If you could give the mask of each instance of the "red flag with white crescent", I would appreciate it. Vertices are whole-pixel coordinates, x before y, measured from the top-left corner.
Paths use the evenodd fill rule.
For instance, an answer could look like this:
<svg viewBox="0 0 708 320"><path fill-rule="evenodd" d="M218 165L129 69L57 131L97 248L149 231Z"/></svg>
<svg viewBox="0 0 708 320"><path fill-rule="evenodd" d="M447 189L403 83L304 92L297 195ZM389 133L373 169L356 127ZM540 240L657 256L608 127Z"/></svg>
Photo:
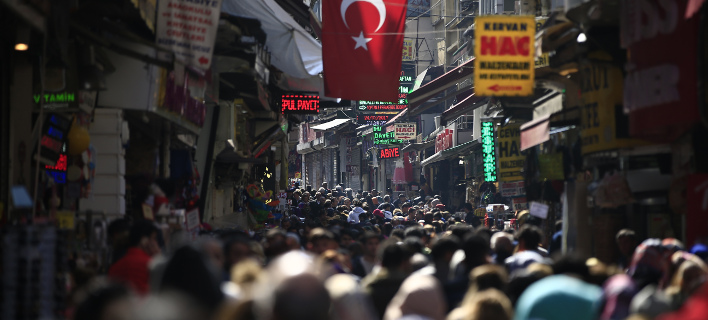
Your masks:
<svg viewBox="0 0 708 320"><path fill-rule="evenodd" d="M353 100L397 101L402 57L402 50L408 0L323 0L322 11L323 19L322 40L325 88L325 96Z"/></svg>

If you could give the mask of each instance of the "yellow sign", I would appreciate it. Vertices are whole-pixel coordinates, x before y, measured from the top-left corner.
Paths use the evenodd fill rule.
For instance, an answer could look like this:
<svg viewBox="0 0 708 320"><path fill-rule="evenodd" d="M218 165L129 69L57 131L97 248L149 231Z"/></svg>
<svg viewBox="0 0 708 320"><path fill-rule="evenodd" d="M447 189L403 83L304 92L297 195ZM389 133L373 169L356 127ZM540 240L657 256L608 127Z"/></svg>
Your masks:
<svg viewBox="0 0 708 320"><path fill-rule="evenodd" d="M414 45L414 40L412 39L404 39L403 44L402 62L403 61L414 61L413 49Z"/></svg>
<svg viewBox="0 0 708 320"><path fill-rule="evenodd" d="M475 51L474 90L477 95L486 96L528 96L533 94L535 62L535 18L531 16L498 16L484 16L476 18L475 41Z"/></svg>
<svg viewBox="0 0 708 320"><path fill-rule="evenodd" d="M607 53L595 52L588 56L596 62L589 62L581 64L579 70L581 94L581 134L582 140L581 153L584 154L633 146L641 144L641 140L629 139L628 124L628 119L623 112L623 74L620 68L612 63L611 58ZM625 132L617 131L618 127ZM618 114L621 118L617 119Z"/></svg>
<svg viewBox="0 0 708 320"><path fill-rule="evenodd" d="M549 54L547 53L543 53L539 56L535 56L535 67L538 68L542 67L549 66ZM543 25L547 22L547 18L543 18L537 17L536 20L536 33L538 33Z"/></svg>
<svg viewBox="0 0 708 320"><path fill-rule="evenodd" d="M75 213L71 211L58 211L56 214L56 218L59 229L69 230L73 230L75 227Z"/></svg>
<svg viewBox="0 0 708 320"><path fill-rule="evenodd" d="M499 181L517 181L525 179L521 174L522 168L523 169L526 156L526 152L520 152L520 128L521 124L512 124L499 128L498 131L497 148L499 167L498 173Z"/></svg>

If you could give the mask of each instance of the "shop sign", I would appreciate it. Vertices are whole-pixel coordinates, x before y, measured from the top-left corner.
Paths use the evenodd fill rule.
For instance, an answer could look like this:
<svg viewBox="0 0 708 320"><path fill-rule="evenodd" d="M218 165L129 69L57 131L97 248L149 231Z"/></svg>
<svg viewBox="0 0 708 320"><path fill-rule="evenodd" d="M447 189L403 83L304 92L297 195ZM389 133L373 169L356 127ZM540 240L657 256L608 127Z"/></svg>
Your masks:
<svg viewBox="0 0 708 320"><path fill-rule="evenodd" d="M383 128L380 126L373 126L373 137L374 145L381 145L398 144L403 143L403 141L395 138L395 135L393 131L389 132L383 132Z"/></svg>
<svg viewBox="0 0 708 320"><path fill-rule="evenodd" d="M548 215L549 207L548 205L538 202L532 201L530 204L529 213L530 215L535 216L542 219L546 219Z"/></svg>
<svg viewBox="0 0 708 320"><path fill-rule="evenodd" d="M402 140L414 140L416 137L416 123L395 123L394 126L395 138Z"/></svg>
<svg viewBox="0 0 708 320"><path fill-rule="evenodd" d="M496 159L493 123L491 122L481 122L481 134L483 157L483 164L484 178L486 182L493 182L497 180Z"/></svg>
<svg viewBox="0 0 708 320"><path fill-rule="evenodd" d="M401 73L399 78L398 99L397 101L368 101L362 100L358 101L358 110L362 112L392 111L402 111L408 107L408 102L407 97L409 93L413 88L415 73L415 65L408 65L404 64L402 67Z"/></svg>
<svg viewBox="0 0 708 320"><path fill-rule="evenodd" d="M524 181L518 181L516 182L509 182L501 183L500 188L501 186L501 192L503 197L510 198L514 198L518 197L525 196L525 188Z"/></svg>
<svg viewBox="0 0 708 320"><path fill-rule="evenodd" d="M211 65L214 46L221 8L221 0L186 1L180 0L161 0L158 4L156 35L156 44L174 51L176 59L188 65L205 70Z"/></svg>
<svg viewBox="0 0 708 320"><path fill-rule="evenodd" d="M393 118L393 115L372 115L360 114L358 115L357 116L357 124L362 125L382 125L392 118Z"/></svg>
<svg viewBox="0 0 708 320"><path fill-rule="evenodd" d="M397 158L400 156L398 147L393 147L395 148L389 148L379 149L379 158L382 159L393 158Z"/></svg>
<svg viewBox="0 0 708 320"><path fill-rule="evenodd" d="M435 151L436 153L453 147L454 143L454 130L450 129L443 129L445 130L437 134L435 141Z"/></svg>
<svg viewBox="0 0 708 320"><path fill-rule="evenodd" d="M513 124L499 128L498 132L497 149L499 168L498 175L500 181L517 181L523 179L521 172L524 167L526 156L526 151L520 151L520 137L521 133L520 128L521 124Z"/></svg>
<svg viewBox="0 0 708 320"><path fill-rule="evenodd" d="M535 62L535 19L531 16L508 16L494 15L477 17L475 23L477 27L475 31L475 70L474 74L475 94L482 96L529 96L533 94Z"/></svg>
<svg viewBox="0 0 708 320"><path fill-rule="evenodd" d="M631 52L626 66L627 74L624 83L624 111L630 115L629 123L630 135L638 137L648 137L661 141L671 141L687 130L700 119L698 105L698 75L696 65L698 51L700 16L684 19L684 13L690 0L665 1L661 0L627 0L622 2L620 27L622 47Z"/></svg>
<svg viewBox="0 0 708 320"><path fill-rule="evenodd" d="M542 67L549 66L549 53L547 52L545 53L541 53L541 55L537 55L535 58L535 67L538 68ZM546 22L547 18L536 17L536 26L535 30L537 34L538 33Z"/></svg>
<svg viewBox="0 0 708 320"><path fill-rule="evenodd" d="M284 114L319 114L320 103L319 96L315 95L281 95L281 112Z"/></svg>
<svg viewBox="0 0 708 320"><path fill-rule="evenodd" d="M414 40L412 39L404 39L403 42L403 46L402 61L414 61L413 52Z"/></svg>
<svg viewBox="0 0 708 320"><path fill-rule="evenodd" d="M628 126L628 118L622 113L623 89L623 74L621 69L613 65L609 61L605 63L598 62L581 64L579 74L580 78L581 100L581 151L583 155L596 152L633 146L641 143L635 140L629 139ZM594 52L588 55L596 60L610 60L610 56L603 52Z"/></svg>
<svg viewBox="0 0 708 320"><path fill-rule="evenodd" d="M520 197L518 198L513 198L512 201L513 209L518 211L519 210L528 210L529 208L526 197Z"/></svg>
<svg viewBox="0 0 708 320"><path fill-rule="evenodd" d="M564 180L563 153L555 153L551 154L538 154L538 163L540 175L540 179L557 180Z"/></svg>

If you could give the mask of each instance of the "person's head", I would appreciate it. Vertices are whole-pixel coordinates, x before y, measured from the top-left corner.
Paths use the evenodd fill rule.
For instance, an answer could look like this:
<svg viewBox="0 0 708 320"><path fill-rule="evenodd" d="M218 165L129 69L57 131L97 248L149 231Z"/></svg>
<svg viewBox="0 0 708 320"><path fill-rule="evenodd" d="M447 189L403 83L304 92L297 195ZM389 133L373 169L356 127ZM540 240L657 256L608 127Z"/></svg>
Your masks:
<svg viewBox="0 0 708 320"><path fill-rule="evenodd" d="M673 294L682 293L686 295L690 295L699 287L708 280L708 266L698 257L692 254L684 252L673 253L672 260L683 260L680 264L671 281L670 286L666 289L667 293ZM675 258L679 255L683 257L680 259Z"/></svg>
<svg viewBox="0 0 708 320"><path fill-rule="evenodd" d="M436 262L450 262L454 254L460 247L460 242L458 238L453 236L447 236L445 237L437 238L433 241L431 249L431 255L432 259Z"/></svg>
<svg viewBox="0 0 708 320"><path fill-rule="evenodd" d="M533 250L537 249L542 239L542 234L541 229L533 225L526 224L519 229L516 234L516 237L518 241L519 251L528 250Z"/></svg>
<svg viewBox="0 0 708 320"><path fill-rule="evenodd" d="M287 243L287 237L285 232L281 229L270 229L266 234L266 240L264 244L264 253L267 258L271 259L276 257L290 250ZM242 248L238 250L243 250Z"/></svg>
<svg viewBox="0 0 708 320"><path fill-rule="evenodd" d="M489 289L496 289L505 292L508 281L508 275L506 269L500 265L486 264L487 265L482 265L475 268L470 272L470 290L474 290L477 293Z"/></svg>
<svg viewBox="0 0 708 320"><path fill-rule="evenodd" d="M148 255L153 256L160 252L160 248L158 242L158 234L159 230L152 221L145 220L141 220L135 222L131 228L129 237L128 246L131 247L137 247L145 251Z"/></svg>
<svg viewBox="0 0 708 320"><path fill-rule="evenodd" d="M302 194L302 201L304 202L308 202L310 199L310 193L308 192L306 192Z"/></svg>
<svg viewBox="0 0 708 320"><path fill-rule="evenodd" d="M407 214L409 209L411 208L411 204L408 202L404 202L400 207L401 211L405 214Z"/></svg>
<svg viewBox="0 0 708 320"><path fill-rule="evenodd" d="M463 240L462 244L462 248L465 254L465 261L467 272L478 266L488 263L488 255L490 246L488 240L484 237L478 234L468 234Z"/></svg>
<svg viewBox="0 0 708 320"><path fill-rule="evenodd" d="M334 235L331 231L321 228L315 228L310 232L308 244L308 250L318 255L323 253L328 250L337 250L338 246Z"/></svg>
<svg viewBox="0 0 708 320"><path fill-rule="evenodd" d="M383 199L384 202L389 203L391 202L391 198L388 194L384 196Z"/></svg>
<svg viewBox="0 0 708 320"><path fill-rule="evenodd" d="M202 251L197 247L193 245L185 245L175 250L175 251L165 266L159 291L162 292L176 292L185 295L206 310L214 310L220 305L224 295L220 287L222 276L220 272L212 266L206 253Z"/></svg>
<svg viewBox="0 0 708 320"><path fill-rule="evenodd" d="M636 235L634 231L630 229L621 229L616 235L616 241L620 252L623 256L627 257L631 257L638 244Z"/></svg>
<svg viewBox="0 0 708 320"><path fill-rule="evenodd" d="M331 208L332 206L332 201L330 200L325 200L324 203L324 208Z"/></svg>
<svg viewBox="0 0 708 320"><path fill-rule="evenodd" d="M399 194L399 200L402 201L407 201L407 197L404 193L400 193L402 194Z"/></svg>
<svg viewBox="0 0 708 320"><path fill-rule="evenodd" d="M127 244L129 239L131 227L129 219L121 218L111 221L107 228L107 244L111 246L115 249L119 248L123 249Z"/></svg>
<svg viewBox="0 0 708 320"><path fill-rule="evenodd" d="M200 250L204 252L210 259L214 266L220 270L224 268L225 264L225 257L222 243L218 240L214 238L206 237L201 237L199 241Z"/></svg>
<svg viewBox="0 0 708 320"><path fill-rule="evenodd" d="M505 232L498 232L493 234L490 242L491 244L491 248L495 253L499 254L503 254L510 255L513 251L514 247L513 242L513 236Z"/></svg>
<svg viewBox="0 0 708 320"><path fill-rule="evenodd" d="M362 244L363 248L363 254L369 258L373 258L376 256L381 240L381 236L371 231L366 231L363 235L360 240Z"/></svg>
<svg viewBox="0 0 708 320"><path fill-rule="evenodd" d="M465 302L461 309L463 313L463 318L471 320L512 320L514 312L511 301L509 299L504 293L496 289L490 289L478 293Z"/></svg>
<svg viewBox="0 0 708 320"><path fill-rule="evenodd" d="M462 206L462 210L466 213L473 211L473 208L471 204L469 203L464 203Z"/></svg>
<svg viewBox="0 0 708 320"><path fill-rule="evenodd" d="M136 307L134 297L129 288L122 284L114 283L102 278L96 278L84 288L77 293L77 304L74 313L73 319L78 320L123 320L134 319L133 311Z"/></svg>
<svg viewBox="0 0 708 320"><path fill-rule="evenodd" d="M327 182L323 182L321 186L322 186L322 188L326 189L328 188L328 184Z"/></svg>
<svg viewBox="0 0 708 320"><path fill-rule="evenodd" d="M377 197L379 194L377 190L376 189L372 189L371 191L371 195L374 197Z"/></svg>
<svg viewBox="0 0 708 320"><path fill-rule="evenodd" d="M340 232L340 247L346 248L348 247L350 243L354 242L354 238L352 234L352 231L348 229L342 229Z"/></svg>
<svg viewBox="0 0 708 320"><path fill-rule="evenodd" d="M408 245L402 242L398 242L391 240L387 240L380 244L377 255L382 267L392 271L398 271L406 273L409 273L411 269L411 264L410 259L415 253Z"/></svg>

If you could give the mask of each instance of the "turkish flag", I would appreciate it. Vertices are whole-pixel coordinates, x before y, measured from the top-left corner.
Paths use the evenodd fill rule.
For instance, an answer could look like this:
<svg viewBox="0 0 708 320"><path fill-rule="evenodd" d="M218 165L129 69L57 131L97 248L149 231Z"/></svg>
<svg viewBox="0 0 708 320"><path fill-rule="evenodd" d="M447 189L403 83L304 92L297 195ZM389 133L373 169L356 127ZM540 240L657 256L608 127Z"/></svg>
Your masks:
<svg viewBox="0 0 708 320"><path fill-rule="evenodd" d="M397 101L402 59L402 51L407 4L408 0L328 0L323 2L322 13L323 17L322 40L325 88L325 96L350 100Z"/></svg>

